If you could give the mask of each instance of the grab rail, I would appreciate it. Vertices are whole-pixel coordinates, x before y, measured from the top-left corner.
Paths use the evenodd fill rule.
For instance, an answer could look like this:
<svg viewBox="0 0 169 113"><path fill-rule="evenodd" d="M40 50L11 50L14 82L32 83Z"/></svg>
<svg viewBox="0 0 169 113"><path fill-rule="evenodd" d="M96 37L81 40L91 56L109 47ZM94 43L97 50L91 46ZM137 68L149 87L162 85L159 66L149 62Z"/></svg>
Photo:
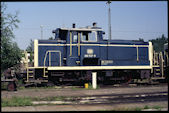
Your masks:
<svg viewBox="0 0 169 113"><path fill-rule="evenodd" d="M49 77L45 75L45 67L46 65L45 64L47 55L49 52L49 66L51 66L51 60L50 62L51 58L51 52L59 53L60 59L60 67L61 65L61 51L57 50L50 50L46 51L46 52L44 60L44 64L43 68L44 66L43 71L43 77Z"/></svg>

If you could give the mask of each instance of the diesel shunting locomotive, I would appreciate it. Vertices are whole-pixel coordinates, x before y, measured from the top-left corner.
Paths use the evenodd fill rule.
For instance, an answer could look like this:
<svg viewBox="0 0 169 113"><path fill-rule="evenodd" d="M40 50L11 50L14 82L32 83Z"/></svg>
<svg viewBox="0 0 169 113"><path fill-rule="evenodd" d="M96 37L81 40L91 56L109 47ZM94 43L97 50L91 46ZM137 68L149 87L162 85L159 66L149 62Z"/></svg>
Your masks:
<svg viewBox="0 0 169 113"><path fill-rule="evenodd" d="M72 28L58 28L52 31L55 35L55 40L34 40L34 66L30 67L27 67L27 72L25 78L25 82L29 83L37 81L41 83L50 83L56 85L68 83L75 84L83 84L91 81L92 77L91 76L92 72L97 72L97 79L98 83L102 83L107 84L105 83L124 82L130 82L134 79L149 79L155 77L165 78L164 74L160 73L161 74L157 73L157 70L161 72L159 64L155 59L155 54L153 48L152 42L147 42L135 40L108 40L104 38L105 33L99 26L98 28L95 22L92 27L88 27L76 28L74 23Z"/></svg>

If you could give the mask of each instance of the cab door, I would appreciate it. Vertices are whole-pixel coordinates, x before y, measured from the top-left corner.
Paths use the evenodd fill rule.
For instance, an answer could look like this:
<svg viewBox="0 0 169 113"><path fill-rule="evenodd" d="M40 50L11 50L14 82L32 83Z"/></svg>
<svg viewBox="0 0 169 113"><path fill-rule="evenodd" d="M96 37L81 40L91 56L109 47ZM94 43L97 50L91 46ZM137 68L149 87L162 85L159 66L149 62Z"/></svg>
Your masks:
<svg viewBox="0 0 169 113"><path fill-rule="evenodd" d="M70 54L67 54L67 65L70 66L76 66L80 65L80 32L74 31L70 31L69 35L70 33L69 40L69 45L68 43L69 46L67 51L69 52L66 52Z"/></svg>
<svg viewBox="0 0 169 113"><path fill-rule="evenodd" d="M72 57L78 57L78 32L74 31L72 33Z"/></svg>

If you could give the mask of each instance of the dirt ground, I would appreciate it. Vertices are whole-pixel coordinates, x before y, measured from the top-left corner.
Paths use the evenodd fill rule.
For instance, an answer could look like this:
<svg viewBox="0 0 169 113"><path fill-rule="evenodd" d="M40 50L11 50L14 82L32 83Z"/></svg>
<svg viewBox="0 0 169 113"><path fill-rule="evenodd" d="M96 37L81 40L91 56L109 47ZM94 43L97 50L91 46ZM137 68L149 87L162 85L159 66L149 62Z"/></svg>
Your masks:
<svg viewBox="0 0 169 113"><path fill-rule="evenodd" d="M138 104L126 104L110 105L106 105L102 104L96 105L50 105L34 106L18 107L4 107L3 106L2 111L107 111L111 110L112 112L112 110L119 111L130 111L134 110L138 107L139 108L144 108L145 106L145 104L141 103L136 103ZM147 103L146 105L149 106L159 106L164 105L162 111L168 111L168 102L158 102L156 103ZM150 109L151 111L155 111L156 110Z"/></svg>
<svg viewBox="0 0 169 113"><path fill-rule="evenodd" d="M41 88L27 89L26 88L24 89L12 92L8 91L1 91L1 98L10 98L14 96L25 97L25 96L34 97L39 97L44 98L42 97L57 96L87 96L98 95L115 94L133 93L148 93L160 91L168 91L168 85L161 85L159 86L146 86L128 87L117 87L101 88L94 90L91 89L87 90L83 88L79 88L65 87L64 88L60 87L45 89Z"/></svg>
<svg viewBox="0 0 169 113"><path fill-rule="evenodd" d="M39 98L58 96L83 96L104 95L123 94L143 93L163 92L168 92L168 84L164 85L147 86L127 87L109 87L101 88L94 90L87 90L83 88L78 88L66 87L62 88L60 87L44 89L43 88L25 89L19 90L14 92L2 91L1 92L1 98L10 98L14 96L27 97L41 97ZM105 105L103 104L84 105L47 105L35 106L15 107L1 107L2 111L92 111L116 110L120 111L129 109L130 111L130 108L143 107L146 105L151 106L161 106L167 110L168 110L168 100L165 101L140 103L130 103L124 104L126 103L118 104L111 104Z"/></svg>

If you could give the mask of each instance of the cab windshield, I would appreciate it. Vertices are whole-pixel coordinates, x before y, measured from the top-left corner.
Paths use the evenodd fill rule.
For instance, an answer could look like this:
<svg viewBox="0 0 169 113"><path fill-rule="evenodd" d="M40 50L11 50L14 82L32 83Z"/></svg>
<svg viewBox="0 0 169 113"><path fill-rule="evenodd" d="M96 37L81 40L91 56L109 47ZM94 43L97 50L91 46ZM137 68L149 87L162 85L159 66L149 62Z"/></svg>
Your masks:
<svg viewBox="0 0 169 113"><path fill-rule="evenodd" d="M82 35L81 40L83 42L96 42L97 40L96 31L83 31L81 37Z"/></svg>

